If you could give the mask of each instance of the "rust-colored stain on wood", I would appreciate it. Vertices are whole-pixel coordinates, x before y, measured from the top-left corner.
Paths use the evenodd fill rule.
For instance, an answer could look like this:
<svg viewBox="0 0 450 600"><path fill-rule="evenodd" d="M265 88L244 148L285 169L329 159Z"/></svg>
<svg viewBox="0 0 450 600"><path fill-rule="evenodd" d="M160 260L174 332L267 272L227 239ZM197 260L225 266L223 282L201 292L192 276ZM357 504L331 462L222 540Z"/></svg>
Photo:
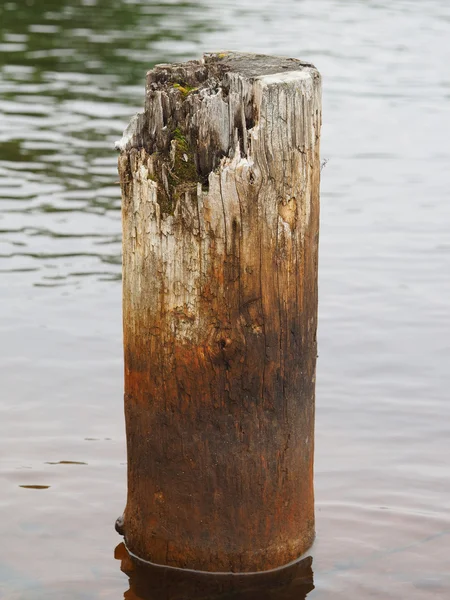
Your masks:
<svg viewBox="0 0 450 600"><path fill-rule="evenodd" d="M207 571L246 572L273 569L294 560L310 547L314 537L313 456L317 307L317 271L319 204L320 77L313 66L287 59L229 54L206 56L204 62L158 66L148 74L145 112L136 118L120 144L119 170L123 199L123 293L125 372L125 403L128 461L128 500L120 528L130 551L154 563ZM179 161L192 162L189 168L181 169Z"/></svg>

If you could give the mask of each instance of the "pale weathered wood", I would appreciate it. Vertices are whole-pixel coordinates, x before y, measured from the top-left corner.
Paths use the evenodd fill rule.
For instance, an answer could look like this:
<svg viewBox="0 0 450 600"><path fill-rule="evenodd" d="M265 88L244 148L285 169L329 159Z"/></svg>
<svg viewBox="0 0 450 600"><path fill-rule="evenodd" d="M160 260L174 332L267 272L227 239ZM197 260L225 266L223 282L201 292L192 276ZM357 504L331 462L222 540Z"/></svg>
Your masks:
<svg viewBox="0 0 450 600"><path fill-rule="evenodd" d="M203 60L177 65L159 65L147 74L145 112L135 117L118 145L123 202L123 289L125 369L125 404L128 450L128 500L121 527L130 551L151 562L210 571L257 571L281 566L302 554L314 539L313 458L315 365L316 359L318 226L319 208L321 97L320 77L314 66L292 59L243 54L206 54Z"/></svg>

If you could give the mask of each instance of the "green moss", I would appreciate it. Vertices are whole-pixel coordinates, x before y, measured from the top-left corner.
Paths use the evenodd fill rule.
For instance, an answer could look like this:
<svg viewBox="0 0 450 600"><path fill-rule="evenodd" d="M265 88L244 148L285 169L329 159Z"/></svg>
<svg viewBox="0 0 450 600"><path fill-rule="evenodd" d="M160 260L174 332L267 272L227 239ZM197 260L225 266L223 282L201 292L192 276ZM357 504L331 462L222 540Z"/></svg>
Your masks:
<svg viewBox="0 0 450 600"><path fill-rule="evenodd" d="M173 86L175 88L182 93L183 96L186 97L191 93L197 90L199 88L190 86L185 83L174 83Z"/></svg>
<svg viewBox="0 0 450 600"><path fill-rule="evenodd" d="M193 153L189 143L180 128L176 128L172 133L172 139L175 143L175 152L174 163L171 170L170 177L172 180L170 183L175 186L197 184L198 180L198 176Z"/></svg>
<svg viewBox="0 0 450 600"><path fill-rule="evenodd" d="M184 144L187 148L188 144L188 143L186 138L179 127L176 127L172 132L172 138L181 144Z"/></svg>
<svg viewBox="0 0 450 600"><path fill-rule="evenodd" d="M165 163L169 188L168 193L162 181L158 182L161 193L157 194L162 214L174 214L175 207L178 201L186 191L194 191L200 179L195 165L194 154L189 142L181 129L178 127L171 132L171 138L172 150L170 158L161 156L161 160Z"/></svg>

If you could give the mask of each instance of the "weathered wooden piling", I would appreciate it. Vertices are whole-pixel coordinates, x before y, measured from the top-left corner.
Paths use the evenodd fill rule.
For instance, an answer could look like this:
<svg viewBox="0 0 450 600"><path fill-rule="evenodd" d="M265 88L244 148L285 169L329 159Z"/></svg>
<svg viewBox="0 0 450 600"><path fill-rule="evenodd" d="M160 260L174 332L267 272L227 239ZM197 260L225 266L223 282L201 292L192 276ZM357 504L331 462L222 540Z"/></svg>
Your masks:
<svg viewBox="0 0 450 600"><path fill-rule="evenodd" d="M199 570L246 572L272 569L292 561L310 547L314 537L313 456L317 307L317 263L318 255L321 99L320 75L312 65L292 59L247 54L225 53L205 55L202 61L157 66L147 74L145 111L134 118L118 145L123 204L123 300L125 372L125 406L128 459L128 497L125 512L117 524L131 553L154 563Z"/></svg>

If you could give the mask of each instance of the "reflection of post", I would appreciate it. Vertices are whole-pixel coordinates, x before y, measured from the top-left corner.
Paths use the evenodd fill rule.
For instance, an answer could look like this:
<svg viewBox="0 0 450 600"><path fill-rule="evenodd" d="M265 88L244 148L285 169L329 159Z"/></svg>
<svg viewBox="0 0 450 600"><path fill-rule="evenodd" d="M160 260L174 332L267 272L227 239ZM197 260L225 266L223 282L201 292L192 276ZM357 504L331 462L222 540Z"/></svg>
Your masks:
<svg viewBox="0 0 450 600"><path fill-rule="evenodd" d="M203 600L304 600L309 592L314 589L312 565L312 558L308 557L280 569L260 573L246 574L208 573L177 569L132 560L122 543L115 548L115 558L121 561L121 569L129 578L129 589L125 594L126 600L184 600L188 599Z"/></svg>
<svg viewBox="0 0 450 600"><path fill-rule="evenodd" d="M244 54L207 54L202 62L158 66L148 73L145 112L135 117L118 146L123 203L123 287L125 366L125 402L128 454L128 501L118 527L132 553L155 563L208 571L255 571L276 568L298 557L311 545L314 535L313 476L313 441L317 306L317 263L320 165L319 142L321 115L320 76L313 66L296 60Z"/></svg>

